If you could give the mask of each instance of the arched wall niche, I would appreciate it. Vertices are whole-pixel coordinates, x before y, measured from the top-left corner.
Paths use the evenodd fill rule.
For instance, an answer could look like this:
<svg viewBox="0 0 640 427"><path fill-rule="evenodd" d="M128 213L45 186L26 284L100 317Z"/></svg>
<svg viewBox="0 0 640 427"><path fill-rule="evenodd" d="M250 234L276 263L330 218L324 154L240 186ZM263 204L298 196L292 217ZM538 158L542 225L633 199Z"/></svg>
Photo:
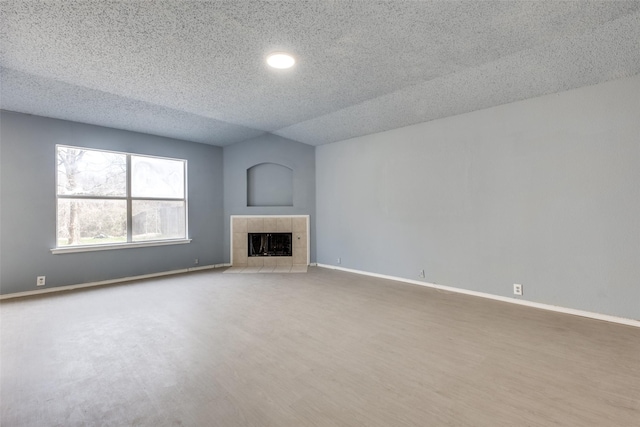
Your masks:
<svg viewBox="0 0 640 427"><path fill-rule="evenodd" d="M275 163L259 163L247 169L247 206L293 206L293 170L286 166Z"/></svg>

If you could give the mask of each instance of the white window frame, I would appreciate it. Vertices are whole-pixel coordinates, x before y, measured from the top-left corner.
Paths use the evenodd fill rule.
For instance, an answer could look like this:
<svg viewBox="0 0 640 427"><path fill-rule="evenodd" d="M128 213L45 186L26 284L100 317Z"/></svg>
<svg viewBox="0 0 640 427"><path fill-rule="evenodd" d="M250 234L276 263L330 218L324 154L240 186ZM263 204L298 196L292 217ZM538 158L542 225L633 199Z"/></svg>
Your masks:
<svg viewBox="0 0 640 427"><path fill-rule="evenodd" d="M190 243L188 221L188 161L184 159L166 157L85 147L75 146L64 144L56 144L55 149L55 213L56 222L55 237L56 246L50 250L54 254L59 254L108 250L184 244ZM58 246L58 201L61 199L112 200L125 200L127 205L127 242L85 245ZM58 194L58 147L66 147L75 149L104 152L114 154L125 155L127 168L126 173L126 196L62 195ZM133 226L132 213L132 202L138 200L165 201L184 201L185 207L185 238L171 239L163 239L133 242L132 237ZM131 193L132 178L131 173L131 156L184 162L184 198L138 197L133 197Z"/></svg>

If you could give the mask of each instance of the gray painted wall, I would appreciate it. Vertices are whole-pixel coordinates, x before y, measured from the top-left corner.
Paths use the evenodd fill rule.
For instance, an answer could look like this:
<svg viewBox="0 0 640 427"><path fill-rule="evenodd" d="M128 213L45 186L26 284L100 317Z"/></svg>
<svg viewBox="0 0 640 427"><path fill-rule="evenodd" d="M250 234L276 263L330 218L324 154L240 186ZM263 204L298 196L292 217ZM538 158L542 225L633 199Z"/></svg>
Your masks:
<svg viewBox="0 0 640 427"><path fill-rule="evenodd" d="M317 185L317 263L336 264L339 256L343 267L419 280L419 270L425 269L427 282L511 297L513 283L522 283L526 300L640 320L640 76L625 79L542 97L318 147L316 151Z"/></svg>
<svg viewBox="0 0 640 427"><path fill-rule="evenodd" d="M222 149L218 147L89 125L15 113L2 112L0 116L0 201L0 290L2 294L36 290L36 275L46 275L46 288L126 277L193 267L195 258L199 258L201 266L223 262L222 242L223 224L223 176ZM55 144L65 144L135 153L188 159L189 234L193 240L190 244L55 255L49 252L55 244Z"/></svg>
<svg viewBox="0 0 640 427"><path fill-rule="evenodd" d="M225 229L224 252L225 262L229 262L230 256L230 224L229 219L230 215L310 215L311 262L315 262L315 212L316 208L315 179L315 151L314 147L274 135L268 134L246 141L224 147L224 206L225 216L224 225ZM293 170L293 206L247 206L247 169L260 163L273 163L285 166Z"/></svg>

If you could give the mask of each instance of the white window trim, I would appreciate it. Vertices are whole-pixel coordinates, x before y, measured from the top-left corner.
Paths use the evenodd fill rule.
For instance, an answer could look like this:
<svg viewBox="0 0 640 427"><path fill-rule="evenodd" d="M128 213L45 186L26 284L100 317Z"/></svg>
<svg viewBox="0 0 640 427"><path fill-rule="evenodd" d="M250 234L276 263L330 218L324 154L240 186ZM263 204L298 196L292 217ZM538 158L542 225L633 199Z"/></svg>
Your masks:
<svg viewBox="0 0 640 427"><path fill-rule="evenodd" d="M63 254L134 248L188 244L193 240L188 237L181 239L174 239L150 241L130 242L103 244L89 245L78 245L55 247L50 249L52 254ZM55 149L56 153L55 184L56 208L56 229L55 234L57 243L58 229L58 199L60 198L58 194L58 180L57 157L58 146L60 146L121 154L129 156L139 156L180 161L184 162L184 187L185 217L185 230L186 236L189 236L189 225L188 220L189 216L188 185L188 161L185 159L157 156L137 153L78 146L73 146L65 144L56 144ZM123 199L130 200L130 183L128 178L127 195L125 198L119 197L113 199ZM65 195L61 198L72 198L74 197ZM128 165L127 174L130 174L130 165ZM101 199L105 199L110 197L95 197ZM141 199L157 199L155 198L138 198ZM170 200L164 199L156 198L159 200ZM92 198L86 196L82 198Z"/></svg>
<svg viewBox="0 0 640 427"><path fill-rule="evenodd" d="M55 248L50 249L52 254L61 254L85 252L99 251L145 247L161 246L186 244L191 243L192 239L176 239L174 240L151 241L141 242L123 243L117 244L87 245L83 246L79 245Z"/></svg>

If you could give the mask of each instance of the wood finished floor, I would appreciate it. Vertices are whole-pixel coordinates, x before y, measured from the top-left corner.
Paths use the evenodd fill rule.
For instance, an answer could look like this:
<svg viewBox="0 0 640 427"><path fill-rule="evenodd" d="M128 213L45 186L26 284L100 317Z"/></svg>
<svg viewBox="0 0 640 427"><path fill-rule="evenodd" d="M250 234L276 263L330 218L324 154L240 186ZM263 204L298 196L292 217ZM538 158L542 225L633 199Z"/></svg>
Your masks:
<svg viewBox="0 0 640 427"><path fill-rule="evenodd" d="M0 304L0 390L2 427L29 426L429 426L640 426L640 329L326 269L310 268L308 274L224 274L220 271L207 271L119 285L5 301Z"/></svg>

